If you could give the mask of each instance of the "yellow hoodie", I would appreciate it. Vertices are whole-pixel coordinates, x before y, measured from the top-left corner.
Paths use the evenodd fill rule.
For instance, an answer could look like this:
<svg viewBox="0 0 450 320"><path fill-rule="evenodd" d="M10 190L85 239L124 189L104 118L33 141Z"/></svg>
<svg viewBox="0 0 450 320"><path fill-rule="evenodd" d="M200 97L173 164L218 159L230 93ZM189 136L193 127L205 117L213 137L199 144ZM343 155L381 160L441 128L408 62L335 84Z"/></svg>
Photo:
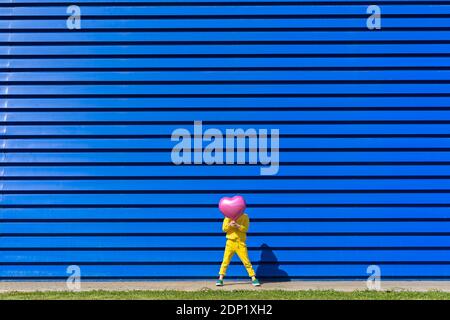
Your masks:
<svg viewBox="0 0 450 320"><path fill-rule="evenodd" d="M241 226L238 230L238 228L230 227L229 224L232 220L230 218L226 218L223 220L223 224L222 228L223 232L226 232L226 238L230 240L238 240L242 242L246 242L246 232L248 231L249 227L249 223L250 223L248 215L244 213L235 222Z"/></svg>

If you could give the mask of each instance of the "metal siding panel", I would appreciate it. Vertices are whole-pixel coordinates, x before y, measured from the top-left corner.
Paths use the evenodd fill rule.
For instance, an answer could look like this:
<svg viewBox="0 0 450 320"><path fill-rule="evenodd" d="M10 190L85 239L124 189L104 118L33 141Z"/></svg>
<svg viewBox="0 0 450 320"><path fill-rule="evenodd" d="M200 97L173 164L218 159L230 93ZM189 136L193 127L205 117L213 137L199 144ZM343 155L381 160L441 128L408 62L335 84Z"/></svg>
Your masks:
<svg viewBox="0 0 450 320"><path fill-rule="evenodd" d="M382 9L382 31L366 30L366 6L355 0L324 5L321 1L283 1L283 5L256 0L200 1L186 6L182 1L130 1L78 0L82 10L82 31L66 30L66 8L62 1L16 0L0 3L1 160L0 175L0 280L65 280L67 265L80 264L83 278L95 280L130 279L202 279L216 276L225 242L217 202L222 196L239 193L246 197L251 221L248 242L250 256L260 277L286 279L367 279L367 265L380 264L384 279L450 279L450 205L449 201L450 129L450 2L442 1L429 5L424 1L378 1ZM171 132L178 127L193 129L193 120L202 120L204 128L280 129L280 173L274 177L260 176L260 165L196 165L176 166L171 163ZM234 260L229 276L243 278L246 270Z"/></svg>

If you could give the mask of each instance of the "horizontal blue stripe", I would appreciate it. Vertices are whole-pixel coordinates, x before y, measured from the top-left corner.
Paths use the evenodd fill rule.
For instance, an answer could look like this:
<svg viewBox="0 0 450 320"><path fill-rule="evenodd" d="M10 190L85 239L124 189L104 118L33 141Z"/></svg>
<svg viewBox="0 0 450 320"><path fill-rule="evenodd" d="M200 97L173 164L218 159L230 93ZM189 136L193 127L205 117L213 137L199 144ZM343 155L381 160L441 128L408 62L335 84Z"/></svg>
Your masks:
<svg viewBox="0 0 450 320"><path fill-rule="evenodd" d="M445 190L450 194L450 179L442 180L398 180L394 179L378 180L333 180L327 179L325 183L323 180L277 180L269 179L247 180L243 178L235 181L216 179L208 180L191 180L187 179L173 180L132 181L122 180L103 181L99 180L81 181L67 181L63 180L47 181L6 181L2 182L4 192L12 193L31 192L46 192L50 193L69 192L77 193L87 190L94 192L98 191L125 192L134 193L170 190L176 191L180 190L188 192L198 190L215 190L222 191L241 190L264 191L280 193L292 191L297 193L318 191L329 192L346 190L350 192L360 190L379 190L379 192L393 190L425 190L429 192Z"/></svg>
<svg viewBox="0 0 450 320"><path fill-rule="evenodd" d="M213 126L208 121L213 123L219 121L233 121L238 125L254 121L267 121L268 117L276 124L277 121L299 121L299 124L304 124L308 121L322 122L357 121L386 121L387 123L395 121L414 121L434 120L441 121L450 120L450 111L428 111L425 109L421 111L390 111L386 110L374 111L284 111L266 111L255 108L255 111L238 111L231 109L218 111L203 111L189 112L185 111L159 112L147 112L143 111L137 112L110 112L79 112L66 110L66 112L29 112L0 112L0 116L5 117L5 124L24 121L37 122L54 122L67 121L75 123L78 121L93 122L100 121L114 121L118 123L129 121L134 121L138 124L144 121L152 122L165 121L185 121L179 124L188 124L193 132L194 121L204 121L202 134L205 134L205 131ZM108 125L114 125L114 123L108 123Z"/></svg>
<svg viewBox="0 0 450 320"><path fill-rule="evenodd" d="M215 111L196 111L195 113L187 111L159 112L128 112L124 111L120 112L79 112L71 111L54 113L56 112L0 112L0 117L5 117L5 123L19 121L29 121L33 122L46 121L68 121L72 122L83 121L114 121L118 122L133 121L180 121L193 122L189 125L192 127L194 121L234 121L238 122L266 121L269 117L273 121L354 121L362 120L371 121L383 120L388 121L416 120L418 121L429 120L450 120L450 111L429 111L425 110L417 111L389 111L385 110L379 111L280 111L276 112L263 110L255 108L255 111L245 111L223 110L219 112ZM61 87L62 92L67 92L68 87ZM205 122L205 130L212 126Z"/></svg>
<svg viewBox="0 0 450 320"><path fill-rule="evenodd" d="M152 72L146 71L130 73L131 72L116 72L112 71L96 72L41 72L37 71L33 72L0 73L0 78L7 80L9 85L15 85L16 82L25 81L46 82L53 81L52 85L65 85L66 82L75 81L84 81L88 84L93 82L110 81L124 82L125 85L129 81L205 81L288 81L292 80L301 81L397 81L399 82L415 80L422 81L429 81L450 80L450 71L446 70L403 70L391 71L387 70L357 71L297 71L293 70L289 71L257 71L253 70L245 71L203 71L199 71L169 72ZM39 116L39 114L34 114L34 116Z"/></svg>
<svg viewBox="0 0 450 320"><path fill-rule="evenodd" d="M289 138L283 137L282 148L409 148L450 148L450 140L448 138L417 138L379 139L371 138L349 139L313 139ZM108 139L35 139L7 140L5 143L5 148L12 149L41 148L61 149L62 148L160 148L173 148L176 143L169 141L170 137L155 139L134 139L120 138L120 136ZM205 141L204 145L205 147L209 144ZM232 141L232 139L227 139L227 141Z"/></svg>
<svg viewBox="0 0 450 320"><path fill-rule="evenodd" d="M245 28L318 28L326 30L333 28L360 28L367 31L366 19L362 18L342 18L338 19L326 19L326 24L323 19L318 18L304 19L279 19L275 20L259 19L246 20L242 19L237 19L219 20L215 19L189 20L190 19L180 20L171 19L163 20L112 20L83 20L82 25L83 29L108 28L166 28L170 29L177 28L234 28L238 27ZM411 28L449 27L450 18L403 18L383 17L382 25L384 29L400 27ZM10 28L11 30L23 28L29 28L34 30L56 28L67 29L65 18L58 20L39 20L39 25L32 20L24 20L0 21L0 28Z"/></svg>
<svg viewBox="0 0 450 320"><path fill-rule="evenodd" d="M176 195L168 193L155 195L141 194L116 194L106 195L102 194L62 195L56 194L49 197L49 195L4 195L2 205L16 206L43 205L49 206L56 205L75 205L79 204L88 205L116 205L120 206L147 205L161 205L169 207L173 205L188 206L203 205L214 206L219 201L221 197L229 195L234 192L225 192L221 194L209 194L207 190L205 194L192 194ZM310 204L337 205L380 204L388 206L391 204L429 205L436 204L450 206L450 203L447 195L438 193L434 194L357 194L279 194L269 197L265 194L245 194L246 199L250 205L265 205L270 204L282 206L285 205L301 205L306 207Z"/></svg>
<svg viewBox="0 0 450 320"><path fill-rule="evenodd" d="M127 98L127 95L140 94L146 97L165 95L169 97L196 95L208 97L208 95L220 95L224 98L235 95L276 95L296 95L300 96L305 95L330 95L375 95L380 95L391 94L400 96L436 94L449 95L450 85L446 84L411 84L407 85L395 84L387 86L373 85L356 85L352 84L322 85L315 85L310 85L225 85L166 85L154 86L150 85L136 86L131 87L127 86L97 86L93 87L85 86L70 86L64 88L43 86L13 86L9 88L8 94L3 96L3 98L26 98L27 96L37 98L41 95L53 95L58 96L83 95L86 97L105 94L120 97Z"/></svg>
<svg viewBox="0 0 450 320"><path fill-rule="evenodd" d="M216 58L212 57L199 59L197 58L156 58L128 59L124 58L120 59L105 58L87 59L60 59L56 62L50 59L34 59L31 55L29 59L15 59L11 57L8 62L8 68L70 68L78 67L101 68L115 67L138 68L146 68L144 67L159 68L196 67L200 68L225 67L229 68L236 67L243 67L247 68L256 67L350 67L364 67L373 66L377 67L392 66L450 66L450 58L446 57L436 57L432 59L425 57L385 57L381 58L371 57L337 58L274 58L270 57L252 58ZM6 52L7 48L0 49Z"/></svg>
<svg viewBox="0 0 450 320"><path fill-rule="evenodd" d="M211 247L224 247L225 239L223 235L218 233L217 236L198 235L186 236L175 236L171 235L161 236L87 236L83 237L65 236L2 236L1 249L14 248L82 248L86 249L91 248L97 249L104 248L126 248L130 250L134 248L140 249L145 248L188 248L200 250L205 247L205 242ZM331 248L345 250L352 248L363 247L372 248L419 247L423 249L430 247L448 247L450 243L450 236L403 236L399 235L391 236L384 235L374 236L367 235L357 236L336 235L330 236L316 236L312 235L302 236L283 235L269 236L252 235L248 237L247 246L253 250L258 249L265 244L272 248L278 247L289 248L301 248L305 250L317 248Z"/></svg>
<svg viewBox="0 0 450 320"><path fill-rule="evenodd" d="M386 107L396 107L400 108L407 107L442 107L447 105L448 98L444 97L382 97L360 98L356 97L346 98L270 98L230 98L226 99L220 98L148 98L132 99L132 106L135 108L147 108L152 106L156 108L175 108L188 107L192 108L237 107L247 106L249 108L259 108L279 106L285 108L298 107L321 108L327 107L331 108L338 107L363 107L367 108ZM15 108L78 108L82 107L87 108L119 108L130 107L130 103L128 99L103 98L101 99L89 98L79 99L14 99L8 101L8 107Z"/></svg>
<svg viewBox="0 0 450 320"><path fill-rule="evenodd" d="M201 31L193 32L116 32L93 32L85 33L81 32L77 33L64 32L40 33L16 33L7 38L13 47L16 42L60 42L69 43L73 41L72 46L85 45L79 41L96 43L106 41L119 42L124 41L128 43L133 42L137 43L151 41L163 42L180 41L192 42L195 41L267 41L297 41L301 42L308 41L320 42L339 41L360 41L365 44L369 41L400 41L405 40L416 41L425 40L429 41L436 40L449 40L449 31L411 31L407 32L393 31L369 32L365 31L355 32L330 32L326 31L316 32L275 31L259 32L240 31L228 32L221 31L211 32L203 32Z"/></svg>
<svg viewBox="0 0 450 320"><path fill-rule="evenodd" d="M159 166L145 166L134 167L125 165L112 167L92 166L66 166L62 167L52 166L35 166L28 164L22 167L2 167L4 179L12 179L18 177L58 179L56 177L96 179L105 178L124 178L129 177L158 179L158 177L201 177L215 176L232 179L236 177L260 177L260 165L195 166L177 166L173 165ZM288 176L302 178L320 179L320 177L328 179L332 177L347 179L362 179L366 177L385 179L391 177L410 179L415 177L432 178L450 176L450 166L446 165L434 166L427 165L417 166L366 166L362 165L340 166L298 166L284 166L277 176L282 177Z"/></svg>
<svg viewBox="0 0 450 320"><path fill-rule="evenodd" d="M206 55L200 58L214 58L214 55L250 55L254 54L263 55L289 54L302 56L303 55L331 55L330 50L332 48L332 54L349 55L353 55L357 57L358 55L391 54L396 54L406 56L416 54L448 54L448 44L378 44L330 45L311 44L305 45L285 44L287 45L250 45L246 44L234 45L168 45L121 46L78 46L75 41L73 46L47 47L28 46L18 47L8 47L9 54L11 59L20 58L38 58L53 59L57 57L60 59L69 59L71 55L89 55L85 58L102 58L102 55L107 55L108 59L112 55L117 55L117 58L139 58L140 55L148 55L140 58L161 58L156 55L178 55L171 58L183 58L183 54L187 59L189 54ZM67 58L63 55L69 55Z"/></svg>
<svg viewBox="0 0 450 320"><path fill-rule="evenodd" d="M388 120L385 124L355 123L311 124L284 124L280 123L276 124L245 124L241 123L224 125L223 124L203 125L203 131L212 128L218 129L225 133L227 129L241 129L245 130L252 129L256 130L265 129L279 129L280 134L399 134L407 132L413 134L449 134L449 124L407 124L395 123L389 124ZM25 122L23 125L9 125L6 132L7 135L30 134L48 135L49 134L111 134L115 135L126 134L155 134L172 135L173 131L179 128L184 128L194 133L194 123L189 124L189 122L169 125L155 124L142 125L142 124L131 125L130 123L119 124L90 125L86 122L83 127L75 122L71 125L58 125L55 123L52 125L39 125L39 123L34 124Z"/></svg>
<svg viewBox="0 0 450 320"><path fill-rule="evenodd" d="M117 0L77 0L76 3L94 3L100 5L108 4L109 5L113 4L118 5L117 3L126 3L131 1ZM243 2L259 4L262 3L267 3L271 4L274 1L262 0L229 0L225 2L232 4L235 3L241 3ZM164 2L160 0L132 0L136 5L144 3L154 4L153 3L161 5ZM220 0L197 0L188 2L192 3L215 3L215 5L219 5L226 1ZM362 1L360 0L342 0L338 1L331 1L339 4L352 5L356 5L354 4ZM16 0L15 4L32 3L38 3L43 2L40 0ZM311 3L311 0L287 0L283 3L298 3L300 4ZM181 0L171 0L165 2L171 5L181 5L187 1ZM387 4L396 3L398 4L399 0L383 0L383 4ZM410 0L409 3L418 3L422 4L425 2L422 0ZM56 0L49 0L44 3L53 3L57 4L63 2ZM316 2L318 4L329 3L330 1L321 0ZM443 0L438 0L434 3L447 3L447 1Z"/></svg>
<svg viewBox="0 0 450 320"><path fill-rule="evenodd" d="M217 264L223 257L223 250L217 249L205 251L122 251L61 251L0 251L0 264L25 263L66 263L75 264L84 262L91 263L142 263L187 262L205 262ZM375 251L377 250L365 251L361 250L357 251L301 251L289 250L289 251L265 249L264 247L258 250L250 250L249 257L254 264L275 263L283 264L283 261L295 261L303 263L312 261L329 262L361 261L370 264L376 261L418 262L447 261L450 263L450 253L443 250L437 251L416 251L412 250L402 251Z"/></svg>
<svg viewBox="0 0 450 320"><path fill-rule="evenodd" d="M0 219L33 220L40 219L44 220L59 219L99 219L156 219L164 220L175 219L194 220L199 219L220 222L222 218L213 208L197 208L193 210L188 210L184 208L124 208L82 209L22 208L14 208L12 209L2 209ZM333 218L335 222L345 223L350 219L357 219L369 221L404 219L402 220L427 219L447 219L450 212L450 208L358 208L353 208L255 208L251 208L252 221L282 221L282 219L301 219L319 221ZM300 245L296 243L285 242L286 246ZM443 240L442 246L450 245ZM380 247L388 243L379 243ZM438 243L430 243L431 247ZM424 241L423 246L429 243ZM281 241L277 246L283 245ZM309 245L307 242L301 245ZM378 242L372 244L377 246ZM415 243L410 245L419 245Z"/></svg>
<svg viewBox="0 0 450 320"><path fill-rule="evenodd" d="M369 152L365 151L357 152L337 152L296 152L284 153L280 155L281 162L316 162L320 163L337 162L365 162L369 161L388 162L415 162L420 161L431 162L450 161L450 152L444 152ZM43 162L97 162L104 162L108 163L113 162L128 162L132 163L151 162L149 163L163 162L171 165L172 161L169 152L160 153L156 152L141 152L129 153L117 151L118 152L89 152L77 153L73 152L55 153L35 152L7 153L3 162L11 163L16 162L38 163Z"/></svg>
<svg viewBox="0 0 450 320"><path fill-rule="evenodd" d="M135 108L147 108L152 106L155 108L178 108L182 107L199 108L229 107L233 108L245 106L249 108L263 108L267 107L271 108L278 106L286 108L299 107L320 108L349 107L364 108L391 107L395 108L418 107L442 107L447 105L447 97L369 97L313 98L271 98L267 97L265 98L184 98L146 98L132 99L132 106ZM130 103L128 99L103 98L91 98L75 99L14 99L8 101L8 107L13 108L69 108L78 108L82 107L87 108L119 108L130 107Z"/></svg>
<svg viewBox="0 0 450 320"><path fill-rule="evenodd" d="M210 15L271 15L282 14L323 15L326 19L326 15L347 14L357 14L366 15L367 6L362 5L344 6L321 6L301 5L295 6L291 5L287 6L238 6L234 7L230 6L197 6L193 7L180 5L175 7L161 7L157 6L149 7L133 7L133 5L116 7L113 4L107 7L82 7L82 15L103 15L107 16L122 15ZM407 5L390 5L383 8L383 14L443 14L450 13L450 5L429 5L431 6L405 4ZM29 15L37 16L42 15L57 15L66 16L66 8L62 7L36 7L28 8L20 7L14 9L14 16ZM0 8L0 15L8 14L10 9L4 8Z"/></svg>
<svg viewBox="0 0 450 320"><path fill-rule="evenodd" d="M117 223L103 222L73 222L69 223L61 222L30 222L26 223L12 222L2 222L0 229L2 234L19 234L23 233L32 234L53 234L75 233L88 234L92 233L99 234L119 234L123 233L130 234L138 233L161 234L181 233L192 234L203 233L207 230L212 233L222 233L221 224L216 222L188 222L178 223L156 222L121 222ZM345 223L327 222L293 222L285 223L263 222L251 222L250 229L250 233L296 233L363 233L378 232L381 230L386 233L395 232L405 233L412 232L419 233L423 232L440 233L450 233L450 222L349 222ZM216 216L220 214L216 212Z"/></svg>

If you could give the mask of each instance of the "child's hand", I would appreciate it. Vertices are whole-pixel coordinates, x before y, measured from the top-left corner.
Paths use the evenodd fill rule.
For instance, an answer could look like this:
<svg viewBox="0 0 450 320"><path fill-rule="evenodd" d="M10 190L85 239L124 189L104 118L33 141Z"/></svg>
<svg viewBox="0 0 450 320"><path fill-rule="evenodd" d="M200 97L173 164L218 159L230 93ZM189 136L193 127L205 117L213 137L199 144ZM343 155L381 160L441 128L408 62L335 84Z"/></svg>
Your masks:
<svg viewBox="0 0 450 320"><path fill-rule="evenodd" d="M238 224L234 221L231 221L229 225L234 228L238 228L241 226Z"/></svg>

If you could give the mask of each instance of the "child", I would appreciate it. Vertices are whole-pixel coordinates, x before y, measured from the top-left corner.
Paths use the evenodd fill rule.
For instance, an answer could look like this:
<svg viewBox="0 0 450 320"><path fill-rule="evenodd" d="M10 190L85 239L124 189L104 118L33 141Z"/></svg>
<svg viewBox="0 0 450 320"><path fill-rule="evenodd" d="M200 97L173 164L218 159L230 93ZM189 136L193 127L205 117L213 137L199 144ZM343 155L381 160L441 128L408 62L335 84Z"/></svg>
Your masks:
<svg viewBox="0 0 450 320"><path fill-rule="evenodd" d="M235 221L234 221L229 218L224 218L222 229L224 233L225 231L227 240L222 264L219 273L219 278L216 283L216 286L223 286L223 280L228 266L235 253L237 253L252 280L252 286L260 286L260 284L256 277L250 261L248 255L247 247L245 242L246 240L246 233L249 227L249 219L248 215L244 213Z"/></svg>

